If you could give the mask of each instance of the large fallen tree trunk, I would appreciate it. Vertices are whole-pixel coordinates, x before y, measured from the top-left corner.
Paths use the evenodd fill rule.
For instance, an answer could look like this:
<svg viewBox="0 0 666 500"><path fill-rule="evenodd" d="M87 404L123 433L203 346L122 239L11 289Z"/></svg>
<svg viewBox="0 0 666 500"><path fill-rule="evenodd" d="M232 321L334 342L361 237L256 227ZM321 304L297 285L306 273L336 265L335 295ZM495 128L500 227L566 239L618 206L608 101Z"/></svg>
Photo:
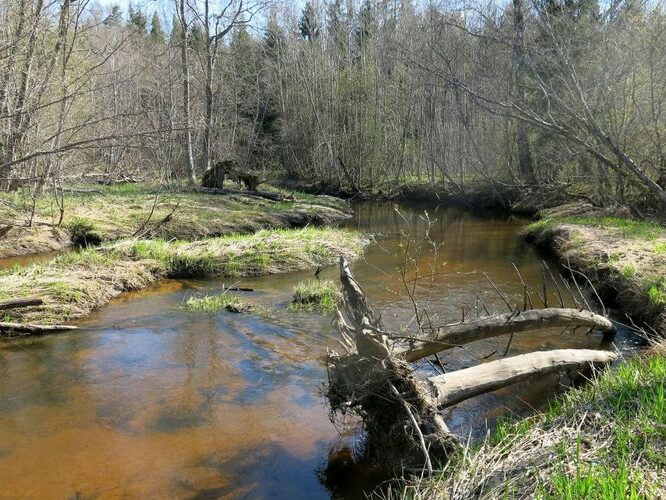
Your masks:
<svg viewBox="0 0 666 500"><path fill-rule="evenodd" d="M21 299L15 299L0 301L0 310L7 310L26 307L43 305L43 300L39 298L23 298Z"/></svg>
<svg viewBox="0 0 666 500"><path fill-rule="evenodd" d="M548 308L531 310L485 317L438 328L434 335L429 335L416 341L412 347L403 353L406 360L412 362L446 349L480 340L508 334L529 331L544 328L565 327L576 328L580 327L596 329L603 332L609 332L613 330L613 325L609 319L603 316L584 310L565 308Z"/></svg>
<svg viewBox="0 0 666 500"><path fill-rule="evenodd" d="M65 331L77 330L79 327L68 325L46 325L24 324L5 322L0 322L0 333L6 336L21 336L29 334L44 334Z"/></svg>
<svg viewBox="0 0 666 500"><path fill-rule="evenodd" d="M601 366L612 361L617 357L614 353L605 351L578 349L561 349L549 351L536 352L499 360L460 370L430 378L437 402L440 407L447 407L476 396L489 392L523 381L536 378L543 375L567 370L584 371L595 365Z"/></svg>
<svg viewBox="0 0 666 500"><path fill-rule="evenodd" d="M559 326L597 328L603 331L613 329L609 319L589 312L570 309L548 309L493 316L441 328L425 342L418 342L386 331L370 306L362 288L353 276L345 259L339 261L344 302L337 321L346 354L328 353L329 383L327 395L334 414L352 412L363 420L367 434L367 451L374 459L393 467L415 467L432 471L432 457L443 459L460 447L458 438L449 431L441 415L441 410L462 401L518 382L536 379L545 374L568 370L577 374L610 362L616 357L614 353L603 351L568 349L532 353L496 361L430 378L418 375L408 362L451 347L481 339L542 327Z"/></svg>

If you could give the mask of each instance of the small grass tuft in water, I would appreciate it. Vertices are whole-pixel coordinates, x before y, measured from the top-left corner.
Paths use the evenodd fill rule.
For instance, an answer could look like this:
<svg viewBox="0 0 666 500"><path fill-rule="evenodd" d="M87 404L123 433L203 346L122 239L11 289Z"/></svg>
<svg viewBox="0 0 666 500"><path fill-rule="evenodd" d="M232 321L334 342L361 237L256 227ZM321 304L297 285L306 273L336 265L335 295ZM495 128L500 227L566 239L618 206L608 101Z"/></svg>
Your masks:
<svg viewBox="0 0 666 500"><path fill-rule="evenodd" d="M328 314L334 312L341 297L341 294L336 284L330 280L311 280L299 283L294 289L294 293L292 301L289 307L290 310L299 311L320 312Z"/></svg>
<svg viewBox="0 0 666 500"><path fill-rule="evenodd" d="M225 310L229 312L239 313L251 310L251 305L246 303L238 294L227 292L216 295L209 295L201 297L190 297L184 304L186 309L193 312L200 312L213 313Z"/></svg>

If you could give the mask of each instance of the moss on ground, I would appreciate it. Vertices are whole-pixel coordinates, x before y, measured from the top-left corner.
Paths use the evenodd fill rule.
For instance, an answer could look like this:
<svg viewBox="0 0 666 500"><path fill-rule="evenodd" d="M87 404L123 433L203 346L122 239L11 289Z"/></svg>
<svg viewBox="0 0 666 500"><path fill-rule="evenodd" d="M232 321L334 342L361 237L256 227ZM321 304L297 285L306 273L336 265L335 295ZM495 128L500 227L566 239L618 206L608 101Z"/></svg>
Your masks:
<svg viewBox="0 0 666 500"><path fill-rule="evenodd" d="M248 234L264 229L304 227L308 225L328 225L344 220L348 217L346 203L336 198L281 191L267 186L265 191L284 195L284 201L275 201L244 192L219 195L190 190L182 186L168 190L147 184L123 184L111 186L79 186L78 190L66 193L62 202L65 208L60 231L47 230L45 224L56 224L61 216L54 198L46 195L35 200L35 224L30 228L14 228L0 242L0 258L61 249L69 242L83 246L109 242L135 236L193 241L197 239L232 234ZM0 193L0 220L11 220L21 223L32 210L33 199L17 193Z"/></svg>
<svg viewBox="0 0 666 500"><path fill-rule="evenodd" d="M447 498L451 499L502 498L585 499L663 498L666 494L666 345L662 344L652 352L621 363L615 370L607 370L591 383L563 394L545 413L517 422L505 422L481 446L471 447L454 458L434 479L416 484L402 484L396 497L409 498Z"/></svg>
<svg viewBox="0 0 666 500"><path fill-rule="evenodd" d="M162 278L233 276L237 277L288 272L335 264L340 255L353 259L361 253L365 242L360 234L338 229L305 228L298 230L264 230L252 235L219 237L193 242L153 240L125 241L97 249L88 249L61 255L46 263L14 268L0 271L0 299L39 296L46 301L45 305L12 312L7 319L18 321L48 324L61 323L87 315L94 309L107 303L122 292L142 289Z"/></svg>
<svg viewBox="0 0 666 500"><path fill-rule="evenodd" d="M329 314L335 310L342 296L338 287L332 280L312 280L299 283L295 288L292 302L289 307L290 310L297 311L319 312Z"/></svg>

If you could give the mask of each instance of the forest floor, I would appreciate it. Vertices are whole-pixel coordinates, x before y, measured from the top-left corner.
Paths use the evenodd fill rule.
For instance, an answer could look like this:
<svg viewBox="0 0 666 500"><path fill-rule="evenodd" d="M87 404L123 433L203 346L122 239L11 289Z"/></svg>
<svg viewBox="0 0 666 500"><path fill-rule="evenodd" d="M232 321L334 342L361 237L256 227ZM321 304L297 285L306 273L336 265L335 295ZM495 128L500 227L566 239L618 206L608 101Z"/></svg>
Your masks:
<svg viewBox="0 0 666 500"><path fill-rule="evenodd" d="M235 234L251 234L262 229L292 228L313 225L330 225L349 218L348 207L344 201L329 196L317 196L269 188L269 194L277 199L268 199L245 191L232 191L221 195L187 189L183 187L167 190L148 184L121 184L113 186L86 185L66 192L60 203L64 208L64 216L59 226L60 208L54 196L45 196L34 199L21 193L0 193L0 259L42 252L60 251L73 243L86 244L98 244L130 237L147 237L193 241L201 238Z"/></svg>

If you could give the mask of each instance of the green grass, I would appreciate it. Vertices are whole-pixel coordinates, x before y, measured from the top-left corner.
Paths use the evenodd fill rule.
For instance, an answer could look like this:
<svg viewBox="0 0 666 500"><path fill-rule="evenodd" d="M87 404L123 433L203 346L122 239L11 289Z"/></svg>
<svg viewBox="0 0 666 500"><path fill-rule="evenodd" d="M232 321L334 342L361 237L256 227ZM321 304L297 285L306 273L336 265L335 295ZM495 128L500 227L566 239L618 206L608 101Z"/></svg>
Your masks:
<svg viewBox="0 0 666 500"><path fill-rule="evenodd" d="M653 275L647 277L643 280L649 302L653 305L660 307L666 305L666 277Z"/></svg>
<svg viewBox="0 0 666 500"><path fill-rule="evenodd" d="M542 232L554 226L556 222L552 219L547 219L543 218L528 225L526 229L529 233L533 233L537 234Z"/></svg>
<svg viewBox="0 0 666 500"><path fill-rule="evenodd" d="M340 255L352 260L361 253L366 242L358 233L338 229L309 227L295 230L266 230L250 235L232 235L193 242L156 240L128 240L94 249L84 249L63 254L50 261L0 271L0 299L39 296L46 300L46 305L28 310L23 316L15 316L16 320L47 324L58 323L87 315L96 308L107 303L122 292L143 289L161 278L203 278L223 276L252 276L297 271L336 264Z"/></svg>
<svg viewBox="0 0 666 500"><path fill-rule="evenodd" d="M335 310L341 297L341 293L335 283L330 280L311 280L299 283L294 289L293 299L289 307L290 310L331 313Z"/></svg>
<svg viewBox="0 0 666 500"><path fill-rule="evenodd" d="M545 419L551 425L557 425L561 419L578 419L583 410L599 416L598 426L608 425L612 429L610 441L598 450L594 459L581 460L581 446L582 434L594 433L594 428L588 428L578 435L568 438L575 441L577 453L573 458L562 453L558 456L560 470L549 480L539 486L542 498L588 498L592 499L631 498L645 498L645 493L653 490L637 463L642 463L647 470L663 470L666 464L666 358L663 354L649 357L638 357L620 365L615 371L604 374L594 383L568 393L547 412ZM592 439L587 434L585 440Z"/></svg>
<svg viewBox="0 0 666 500"><path fill-rule="evenodd" d="M546 488L542 484L537 491L537 497L550 500L609 500L616 499L637 500L646 497L638 486L644 480L640 471L628 470L625 463L618 469L612 469L608 466L600 465L584 464L577 459L577 466L574 474L561 471L556 472L550 481L550 487Z"/></svg>
<svg viewBox="0 0 666 500"><path fill-rule="evenodd" d="M242 312L251 310L251 306L245 302L237 293L225 292L217 295L209 295L201 297L192 296L186 301L184 305L187 310L195 312L201 312L212 313L225 310L229 312Z"/></svg>
<svg viewBox="0 0 666 500"><path fill-rule="evenodd" d="M139 183L108 186L88 185L76 186L76 191L65 191L63 200L64 216L61 229L66 230L74 244L80 246L96 245L131 237L137 233L147 237L193 241L199 239L237 233L248 234L264 229L289 228L299 225L323 225L344 219L345 202L331 197L320 197L266 187L266 191L282 194L290 198L280 202L242 194L229 196L209 194L192 190L177 184L170 190L156 185ZM0 201L9 208L2 214L10 220L25 218L33 209L33 198L15 193L0 193ZM59 207L52 195L47 194L34 199L35 220L56 223L60 217ZM21 246L10 238L0 239L0 253L6 248L6 255L18 255L25 252L32 239L23 237ZM48 243L54 244L58 241L51 237ZM45 237L50 233L39 231Z"/></svg>
<svg viewBox="0 0 666 500"><path fill-rule="evenodd" d="M74 217L64 226L69 230L72 243L77 246L82 247L95 246L100 244L103 238L100 234L98 229L94 221L81 217Z"/></svg>
<svg viewBox="0 0 666 500"><path fill-rule="evenodd" d="M662 242L658 243L655 243L653 247L654 252L658 254L665 254L666 252L666 242Z"/></svg>
<svg viewBox="0 0 666 500"><path fill-rule="evenodd" d="M527 229L531 232L537 233L545 230L558 224L566 224L583 225L602 228L611 228L619 231L621 235L628 238L637 239L653 240L657 238L666 236L666 227L656 222L643 221L614 217L578 216L571 216L567 217L560 217L549 219L543 219L530 224ZM666 250L666 244L659 243L662 253Z"/></svg>
<svg viewBox="0 0 666 500"><path fill-rule="evenodd" d="M432 479L415 483L401 482L392 498L495 498L590 499L594 500L663 498L666 493L663 472L666 468L666 344L660 344L651 353L636 356L598 375L592 382L569 391L557 398L544 413L522 420L501 422L483 443L471 446L451 459Z"/></svg>
<svg viewBox="0 0 666 500"><path fill-rule="evenodd" d="M637 272L637 270L635 266L631 265L626 265L621 268L621 274L626 278L631 278L635 276Z"/></svg>
<svg viewBox="0 0 666 500"><path fill-rule="evenodd" d="M233 277L271 274L333 264L339 255L359 255L365 243L358 234L340 229L307 227L299 230L266 230L250 235L232 235L208 239L196 242L153 240L144 240L133 242L124 242L110 248L120 256L127 256L134 259L150 259L159 262L166 270L168 276L176 278L228 276Z"/></svg>

